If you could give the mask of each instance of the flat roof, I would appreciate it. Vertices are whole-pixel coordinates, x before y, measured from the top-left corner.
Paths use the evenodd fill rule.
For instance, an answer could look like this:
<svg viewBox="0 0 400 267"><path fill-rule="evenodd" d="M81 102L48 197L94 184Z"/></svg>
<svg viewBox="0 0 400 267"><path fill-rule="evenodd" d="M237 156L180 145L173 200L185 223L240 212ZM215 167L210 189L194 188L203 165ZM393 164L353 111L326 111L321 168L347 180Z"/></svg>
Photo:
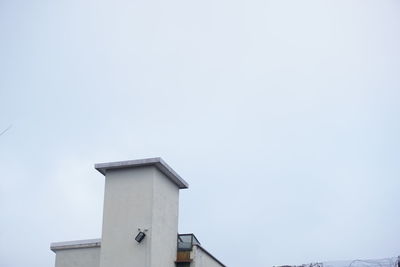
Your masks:
<svg viewBox="0 0 400 267"><path fill-rule="evenodd" d="M86 240L81 240L73 241L59 242L51 243L50 248L52 251L56 252L57 250L74 249L87 248L100 247L101 245L101 239L90 239Z"/></svg>
<svg viewBox="0 0 400 267"><path fill-rule="evenodd" d="M139 159L135 160L121 161L105 163L101 163L95 164L95 169L104 175L106 175L107 170L124 169L129 168L133 168L145 166L154 166L165 175L181 189L184 189L188 188L188 183L175 172L161 157L156 157L154 158Z"/></svg>

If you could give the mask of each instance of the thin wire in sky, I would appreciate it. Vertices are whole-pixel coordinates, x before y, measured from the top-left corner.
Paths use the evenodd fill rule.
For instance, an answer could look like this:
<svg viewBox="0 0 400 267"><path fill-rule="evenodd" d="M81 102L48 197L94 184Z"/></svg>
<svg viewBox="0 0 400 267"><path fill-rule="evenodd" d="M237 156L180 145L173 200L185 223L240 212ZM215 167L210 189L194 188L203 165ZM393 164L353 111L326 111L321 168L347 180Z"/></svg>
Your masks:
<svg viewBox="0 0 400 267"><path fill-rule="evenodd" d="M1 136L6 133L6 132L12 128L12 125L9 125L6 129L1 132L0 135Z"/></svg>

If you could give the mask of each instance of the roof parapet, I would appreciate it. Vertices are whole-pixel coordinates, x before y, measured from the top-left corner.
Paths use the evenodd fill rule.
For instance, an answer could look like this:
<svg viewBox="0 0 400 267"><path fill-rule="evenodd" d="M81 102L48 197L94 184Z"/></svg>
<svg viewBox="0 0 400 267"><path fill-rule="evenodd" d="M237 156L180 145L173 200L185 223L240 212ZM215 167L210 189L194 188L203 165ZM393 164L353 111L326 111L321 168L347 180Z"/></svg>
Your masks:
<svg viewBox="0 0 400 267"><path fill-rule="evenodd" d="M50 248L53 252L55 252L59 250L72 249L87 248L100 247L101 245L101 239L90 239L86 240L79 240L73 241L59 242L51 243Z"/></svg>

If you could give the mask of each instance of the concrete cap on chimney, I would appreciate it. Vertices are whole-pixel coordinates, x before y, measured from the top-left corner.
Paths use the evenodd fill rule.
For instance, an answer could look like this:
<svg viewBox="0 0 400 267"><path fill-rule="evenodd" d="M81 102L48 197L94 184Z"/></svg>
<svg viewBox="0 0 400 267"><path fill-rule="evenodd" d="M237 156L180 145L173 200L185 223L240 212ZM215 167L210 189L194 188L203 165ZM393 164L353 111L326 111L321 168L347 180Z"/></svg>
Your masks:
<svg viewBox="0 0 400 267"><path fill-rule="evenodd" d="M184 189L188 188L188 183L182 178L166 163L159 157L152 158L133 160L123 161L104 163L95 164L95 169L104 175L106 175L106 172L109 170L123 169L140 167L147 166L154 166L165 175L174 183L178 186L179 189Z"/></svg>

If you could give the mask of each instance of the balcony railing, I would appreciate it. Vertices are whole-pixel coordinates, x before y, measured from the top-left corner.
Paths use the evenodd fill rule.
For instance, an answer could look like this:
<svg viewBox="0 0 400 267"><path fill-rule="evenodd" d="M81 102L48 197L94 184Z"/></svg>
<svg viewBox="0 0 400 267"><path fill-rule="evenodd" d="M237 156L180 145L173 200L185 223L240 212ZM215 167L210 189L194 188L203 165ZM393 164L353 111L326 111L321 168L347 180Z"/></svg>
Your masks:
<svg viewBox="0 0 400 267"><path fill-rule="evenodd" d="M179 234L178 237L178 251L191 251L194 244L195 245L200 245L200 243L196 237L192 234Z"/></svg>

